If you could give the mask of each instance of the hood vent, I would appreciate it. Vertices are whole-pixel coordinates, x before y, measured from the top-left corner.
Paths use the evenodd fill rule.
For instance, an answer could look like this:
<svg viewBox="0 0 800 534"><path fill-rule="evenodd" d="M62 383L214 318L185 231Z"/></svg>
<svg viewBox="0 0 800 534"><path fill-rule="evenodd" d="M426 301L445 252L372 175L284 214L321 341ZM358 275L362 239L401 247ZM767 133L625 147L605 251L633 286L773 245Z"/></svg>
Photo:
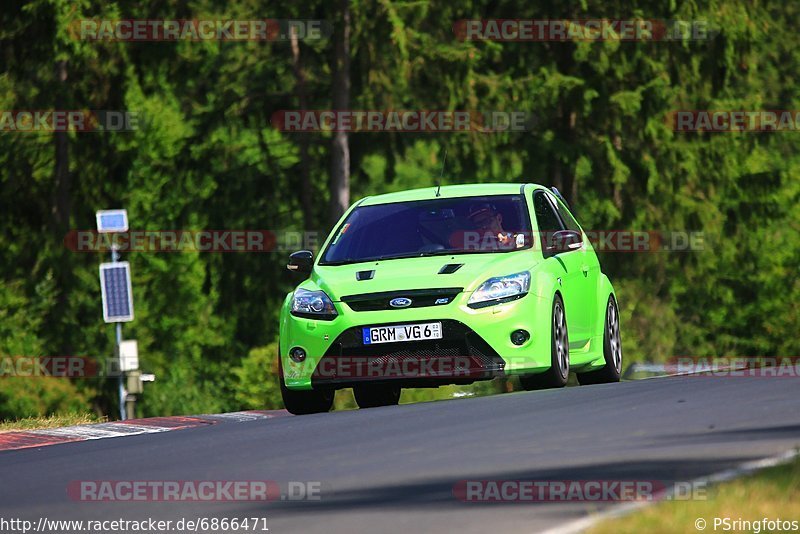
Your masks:
<svg viewBox="0 0 800 534"><path fill-rule="evenodd" d="M438 274L451 274L455 272L463 266L465 264L446 264L439 270Z"/></svg>
<svg viewBox="0 0 800 534"><path fill-rule="evenodd" d="M375 271L373 270L363 270L365 271L360 271L356 272L356 277L357 281L368 280L370 280L374 278Z"/></svg>

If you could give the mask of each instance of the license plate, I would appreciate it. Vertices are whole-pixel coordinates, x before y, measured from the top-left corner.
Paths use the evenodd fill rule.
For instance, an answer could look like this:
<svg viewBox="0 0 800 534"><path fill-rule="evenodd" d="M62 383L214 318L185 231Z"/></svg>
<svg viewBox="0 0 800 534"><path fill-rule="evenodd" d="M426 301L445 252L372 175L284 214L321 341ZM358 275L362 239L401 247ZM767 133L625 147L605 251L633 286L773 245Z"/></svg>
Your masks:
<svg viewBox="0 0 800 534"><path fill-rule="evenodd" d="M364 327L362 331L363 333L363 341L364 345L384 343L438 339L442 339L442 326L440 322L427 323L373 327Z"/></svg>

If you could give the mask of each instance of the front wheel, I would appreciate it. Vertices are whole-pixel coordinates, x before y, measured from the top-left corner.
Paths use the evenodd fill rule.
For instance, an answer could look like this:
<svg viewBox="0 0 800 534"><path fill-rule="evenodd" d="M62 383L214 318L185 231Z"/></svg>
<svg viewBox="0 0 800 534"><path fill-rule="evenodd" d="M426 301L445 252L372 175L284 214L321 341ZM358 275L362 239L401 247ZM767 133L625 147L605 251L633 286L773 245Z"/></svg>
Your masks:
<svg viewBox="0 0 800 534"><path fill-rule="evenodd" d="M324 390L294 391L287 388L285 384L280 354L278 357L279 363L278 368L281 394L286 410L295 415L299 415L328 412L332 408L334 395L334 390Z"/></svg>
<svg viewBox="0 0 800 534"><path fill-rule="evenodd" d="M397 405L399 401L401 390L399 386L367 384L354 386L353 391L356 402L360 409L384 406Z"/></svg>
<svg viewBox="0 0 800 534"><path fill-rule="evenodd" d="M520 376L520 383L525 390L531 390L562 387L566 385L569 373L569 347L566 316L563 301L560 295L556 294L554 298L552 310L551 353L551 366L545 373Z"/></svg>
<svg viewBox="0 0 800 534"><path fill-rule="evenodd" d="M601 369L584 373L577 373L578 382L582 385L588 385L606 383L619 382L620 380L622 361L622 354L620 328L618 308L613 295L610 295L607 304L605 318L603 353L606 364Z"/></svg>

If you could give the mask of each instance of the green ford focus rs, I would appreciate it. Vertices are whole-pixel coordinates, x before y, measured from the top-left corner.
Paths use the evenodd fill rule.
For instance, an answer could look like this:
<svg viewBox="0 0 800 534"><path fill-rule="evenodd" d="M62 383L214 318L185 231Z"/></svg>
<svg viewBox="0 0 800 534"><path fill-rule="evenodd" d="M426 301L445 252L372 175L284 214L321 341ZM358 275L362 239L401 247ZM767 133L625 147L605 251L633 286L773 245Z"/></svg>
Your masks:
<svg viewBox="0 0 800 534"><path fill-rule="evenodd" d="M363 198L348 209L326 240L317 259L307 250L292 254L287 268L307 276L285 300L280 316L279 367L282 394L287 411L300 414L330 411L335 389L352 387L360 408L397 404L402 387L435 387L447 384L464 384L516 374L525 390L565 386L570 371L575 372L581 385L619 381L622 360L619 316L614 290L586 236L558 192L533 184L477 184L427 188Z"/></svg>

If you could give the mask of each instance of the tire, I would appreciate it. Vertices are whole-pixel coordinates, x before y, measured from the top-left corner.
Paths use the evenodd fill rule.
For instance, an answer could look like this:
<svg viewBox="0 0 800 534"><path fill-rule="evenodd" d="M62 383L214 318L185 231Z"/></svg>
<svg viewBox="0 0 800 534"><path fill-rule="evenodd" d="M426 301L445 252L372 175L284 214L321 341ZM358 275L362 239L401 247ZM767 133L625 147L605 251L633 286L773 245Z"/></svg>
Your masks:
<svg viewBox="0 0 800 534"><path fill-rule="evenodd" d="M606 308L604 327L604 333L603 352L606 365L600 369L584 373L577 373L577 379L581 385L591 385L595 384L619 382L620 380L622 363L622 354L618 307L613 295L610 294Z"/></svg>
<svg viewBox="0 0 800 534"><path fill-rule="evenodd" d="M280 388L283 401L285 408L291 413L295 415L301 415L317 413L324 413L330 411L333 405L334 391L329 390L294 391L287 388L285 384L284 377L280 355L278 355Z"/></svg>
<svg viewBox="0 0 800 534"><path fill-rule="evenodd" d="M353 390L355 399L360 409L384 406L397 405L399 401L401 390L399 386L386 385L364 384L365 385L354 386Z"/></svg>
<svg viewBox="0 0 800 534"><path fill-rule="evenodd" d="M569 346L566 317L563 301L560 295L556 294L553 301L551 324L551 366L545 373L520 376L520 383L525 390L532 390L565 387L569 374Z"/></svg>

